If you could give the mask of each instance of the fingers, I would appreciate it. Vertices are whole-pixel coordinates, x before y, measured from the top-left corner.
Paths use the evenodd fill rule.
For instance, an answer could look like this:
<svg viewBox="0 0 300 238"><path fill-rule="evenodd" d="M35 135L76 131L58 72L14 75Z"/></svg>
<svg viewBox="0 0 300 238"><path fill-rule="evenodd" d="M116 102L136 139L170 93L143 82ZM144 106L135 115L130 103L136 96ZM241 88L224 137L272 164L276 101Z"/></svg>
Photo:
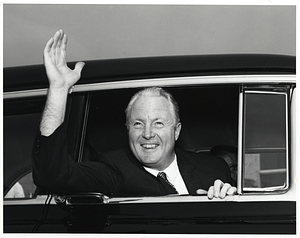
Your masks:
<svg viewBox="0 0 300 238"><path fill-rule="evenodd" d="M208 192L206 190L202 189L199 189L195 192L200 195L203 194L207 194Z"/></svg>
<svg viewBox="0 0 300 238"><path fill-rule="evenodd" d="M54 38L54 41L52 47L53 50L56 50L57 47L60 47L62 38L63 38L64 32L63 34L63 30L60 30L56 32L53 38Z"/></svg>
<svg viewBox="0 0 300 238"><path fill-rule="evenodd" d="M44 53L49 53L51 49L52 45L54 41L55 40L51 37L47 43L46 44L45 48L44 49Z"/></svg>
<svg viewBox="0 0 300 238"><path fill-rule="evenodd" d="M57 39L57 43L55 40L55 38L54 37L54 42L53 46L55 47L56 52L55 52L58 56L62 55L64 56L66 55L67 39L67 35L62 31L64 30L60 30L56 33L58 33Z"/></svg>
<svg viewBox="0 0 300 238"><path fill-rule="evenodd" d="M237 190L237 188L235 187L230 187L227 192L227 195L233 196L232 195L236 194Z"/></svg>
<svg viewBox="0 0 300 238"><path fill-rule="evenodd" d="M61 50L66 50L67 40L67 36L68 35L64 34L63 30L60 30L56 32L53 37L49 39L49 40L46 44L44 51L44 53L51 53L52 55L61 54Z"/></svg>
<svg viewBox="0 0 300 238"><path fill-rule="evenodd" d="M49 40L46 44L44 51L44 64L47 66L51 65L64 66L66 63L66 54L67 40L67 36L62 29L55 33L53 37L49 39Z"/></svg>
<svg viewBox="0 0 300 238"><path fill-rule="evenodd" d="M221 180L217 180L214 182L214 186L211 186L208 191L208 198L211 199L214 197L219 198L221 189L223 186L223 182Z"/></svg>
<svg viewBox="0 0 300 238"><path fill-rule="evenodd" d="M54 55L56 56L60 63L64 63L64 60L66 56L66 51L64 50L66 47L66 46L63 42L64 39L66 38L64 33L63 30L59 30L55 35L54 38L54 42L52 46L52 50Z"/></svg>
<svg viewBox="0 0 300 238"><path fill-rule="evenodd" d="M231 185L227 183L225 183L221 189L220 194L219 192L219 197L222 199L226 197L228 191L231 187Z"/></svg>
<svg viewBox="0 0 300 238"><path fill-rule="evenodd" d="M209 199L215 198L219 198L223 199L224 198L228 195L230 196L235 194L237 190L236 188L231 186L231 185L227 183L223 183L221 180L217 180L214 182L214 186L211 186L208 191L208 193L207 195Z"/></svg>
<svg viewBox="0 0 300 238"><path fill-rule="evenodd" d="M62 40L61 45L61 49L65 51L66 51L67 43L67 41L68 39L66 34L64 34Z"/></svg>
<svg viewBox="0 0 300 238"><path fill-rule="evenodd" d="M214 197L214 186L211 186L208 191L207 196L210 200L211 199Z"/></svg>

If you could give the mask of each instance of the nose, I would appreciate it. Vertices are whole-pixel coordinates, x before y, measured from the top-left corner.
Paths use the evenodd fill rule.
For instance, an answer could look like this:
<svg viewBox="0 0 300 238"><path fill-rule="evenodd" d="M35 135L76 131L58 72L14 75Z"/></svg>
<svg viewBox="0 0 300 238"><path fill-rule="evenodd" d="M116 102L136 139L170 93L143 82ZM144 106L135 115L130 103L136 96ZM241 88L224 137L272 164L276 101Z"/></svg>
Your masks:
<svg viewBox="0 0 300 238"><path fill-rule="evenodd" d="M148 125L145 125L143 133L143 137L148 140L154 137L155 135L154 133L151 125L147 124Z"/></svg>

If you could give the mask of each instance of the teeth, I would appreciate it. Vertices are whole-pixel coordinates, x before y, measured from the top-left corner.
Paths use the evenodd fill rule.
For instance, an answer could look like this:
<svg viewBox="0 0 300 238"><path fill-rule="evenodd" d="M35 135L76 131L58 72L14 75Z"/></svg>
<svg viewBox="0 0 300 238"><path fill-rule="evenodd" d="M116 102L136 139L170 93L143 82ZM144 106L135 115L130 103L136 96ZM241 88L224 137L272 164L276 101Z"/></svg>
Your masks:
<svg viewBox="0 0 300 238"><path fill-rule="evenodd" d="M143 144L142 147L148 149L152 149L158 146L154 144Z"/></svg>

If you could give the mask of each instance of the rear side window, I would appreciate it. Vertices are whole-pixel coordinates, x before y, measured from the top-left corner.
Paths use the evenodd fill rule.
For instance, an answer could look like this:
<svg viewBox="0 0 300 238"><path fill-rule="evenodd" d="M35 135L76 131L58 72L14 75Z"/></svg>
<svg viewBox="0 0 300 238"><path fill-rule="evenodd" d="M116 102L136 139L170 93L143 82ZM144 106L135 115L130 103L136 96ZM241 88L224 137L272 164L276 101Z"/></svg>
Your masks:
<svg viewBox="0 0 300 238"><path fill-rule="evenodd" d="M34 140L35 138L40 120L41 114L45 101L44 99L25 99L21 100L14 100L4 101L4 157L4 198L30 198L34 196L36 187L33 183L31 171L32 170L31 157Z"/></svg>
<svg viewBox="0 0 300 238"><path fill-rule="evenodd" d="M243 148L244 152L243 163L243 188L244 192L251 191L275 191L287 189L289 183L288 176L288 160L289 156L288 149L288 88L282 88L274 90L245 90L244 99L244 141Z"/></svg>

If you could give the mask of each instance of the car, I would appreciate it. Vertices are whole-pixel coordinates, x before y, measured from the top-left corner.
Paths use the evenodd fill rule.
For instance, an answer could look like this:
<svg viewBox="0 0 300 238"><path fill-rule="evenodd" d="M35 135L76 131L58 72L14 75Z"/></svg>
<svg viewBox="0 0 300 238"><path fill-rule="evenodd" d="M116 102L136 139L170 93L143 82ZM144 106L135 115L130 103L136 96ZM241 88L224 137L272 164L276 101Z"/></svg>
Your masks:
<svg viewBox="0 0 300 238"><path fill-rule="evenodd" d="M52 232L116 233L175 234L296 234L296 143L295 139L296 117L296 57L285 55L251 54L234 54L232 55L200 55L130 58L86 61L82 76L69 96L66 116L69 152L74 160L79 163L92 160L99 154L127 146L128 142L124 111L131 96L141 88L152 86L163 87L172 93L179 105L182 125L182 130L176 146L182 149L199 153L209 153L222 158L227 162L231 172L232 181L237 188L237 194L226 198L209 200L205 195L176 195L145 197L110 197L100 191L93 193L71 194L51 194L35 186L32 179L32 150L46 98L48 83L43 65L38 65L4 68L4 200L3 205L5 233ZM69 62L69 67L74 67L75 62Z"/></svg>

